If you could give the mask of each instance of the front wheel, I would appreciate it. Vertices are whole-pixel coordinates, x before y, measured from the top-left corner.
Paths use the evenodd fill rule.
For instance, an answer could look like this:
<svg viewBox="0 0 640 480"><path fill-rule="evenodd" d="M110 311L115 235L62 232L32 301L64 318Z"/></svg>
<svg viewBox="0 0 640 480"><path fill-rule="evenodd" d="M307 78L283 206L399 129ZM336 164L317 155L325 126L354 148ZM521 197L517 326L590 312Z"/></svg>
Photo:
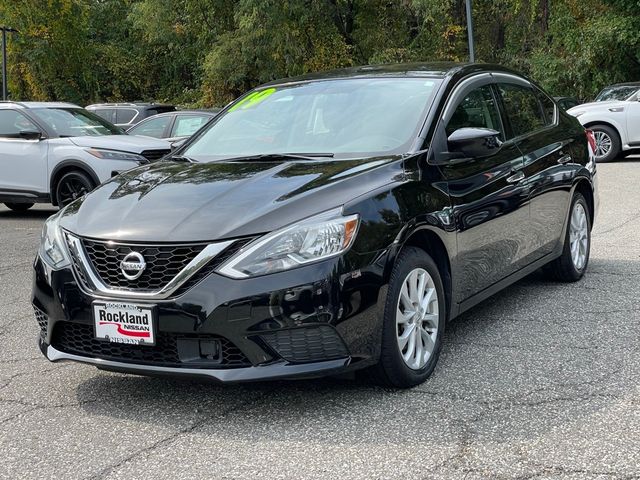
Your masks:
<svg viewBox="0 0 640 480"><path fill-rule="evenodd" d="M576 192L572 201L569 222L566 233L562 255L546 266L545 270L550 277L556 280L567 282L574 282L580 280L585 272L589 261L591 240L591 226L588 205L582 193Z"/></svg>
<svg viewBox="0 0 640 480"><path fill-rule="evenodd" d="M85 173L78 171L73 171L65 174L58 180L56 187L56 197L58 205L61 208L81 197L92 190L95 186L91 180Z"/></svg>
<svg viewBox="0 0 640 480"><path fill-rule="evenodd" d="M35 203L5 203L6 206L13 211L20 213L26 212L28 210L35 205L33 204Z"/></svg>
<svg viewBox="0 0 640 480"><path fill-rule="evenodd" d="M446 305L443 285L439 271L433 259L423 250L413 247L408 247L401 252L392 271L384 314L380 362L373 368L374 377L385 385L400 388L408 388L423 383L431 374L435 367L440 353L446 318Z"/></svg>

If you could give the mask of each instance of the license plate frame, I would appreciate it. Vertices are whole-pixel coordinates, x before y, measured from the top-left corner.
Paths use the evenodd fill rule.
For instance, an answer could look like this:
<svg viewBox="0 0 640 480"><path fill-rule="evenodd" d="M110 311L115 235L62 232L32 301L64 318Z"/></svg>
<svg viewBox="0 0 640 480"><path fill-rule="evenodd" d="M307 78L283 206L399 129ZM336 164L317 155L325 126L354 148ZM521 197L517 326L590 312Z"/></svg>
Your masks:
<svg viewBox="0 0 640 480"><path fill-rule="evenodd" d="M91 304L94 335L95 340L111 343L146 346L155 346L157 331L157 305L139 304L120 301L110 301L96 300Z"/></svg>

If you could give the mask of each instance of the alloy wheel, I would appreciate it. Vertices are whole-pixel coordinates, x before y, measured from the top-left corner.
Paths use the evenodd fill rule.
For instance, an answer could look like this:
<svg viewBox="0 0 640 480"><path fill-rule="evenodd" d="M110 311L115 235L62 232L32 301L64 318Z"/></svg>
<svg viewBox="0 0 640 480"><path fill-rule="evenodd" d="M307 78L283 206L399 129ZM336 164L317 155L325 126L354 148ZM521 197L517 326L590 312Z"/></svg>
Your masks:
<svg viewBox="0 0 640 480"><path fill-rule="evenodd" d="M588 247L588 223L584 207L581 202L576 202L572 212L570 224L570 244L571 256L574 267L578 270L582 270L586 264Z"/></svg>
<svg viewBox="0 0 640 480"><path fill-rule="evenodd" d="M58 201L61 206L64 206L81 197L90 191L90 187L86 185L82 179L72 177L63 180L58 189Z"/></svg>
<svg viewBox="0 0 640 480"><path fill-rule="evenodd" d="M418 370L426 365L435 348L439 324L438 297L434 281L427 271L421 268L416 268L409 273L403 282L397 304L396 312L397 344L405 364L411 369Z"/></svg>
<svg viewBox="0 0 640 480"><path fill-rule="evenodd" d="M594 131L594 137L596 146L595 153L596 157L599 158L605 157L611 150L612 146L612 140L610 136L606 133L602 131Z"/></svg>

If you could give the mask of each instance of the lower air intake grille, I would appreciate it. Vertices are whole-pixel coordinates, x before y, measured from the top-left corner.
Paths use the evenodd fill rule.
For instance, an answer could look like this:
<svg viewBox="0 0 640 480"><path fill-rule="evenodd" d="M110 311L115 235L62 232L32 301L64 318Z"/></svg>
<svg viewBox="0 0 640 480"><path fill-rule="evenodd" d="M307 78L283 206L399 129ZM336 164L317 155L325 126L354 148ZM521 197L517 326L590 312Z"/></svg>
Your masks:
<svg viewBox="0 0 640 480"><path fill-rule="evenodd" d="M179 338L195 338L203 340L219 340L222 357L218 365L229 367L237 367L252 366L244 354L232 343L227 339L213 335L191 335L162 332L157 332L156 346L145 346L113 343L94 339L93 327L89 325L67 322L57 322L55 328L51 346L66 353L115 361L141 363L162 366L176 367L185 366L190 367L194 366L180 360L177 343Z"/></svg>
<svg viewBox="0 0 640 480"><path fill-rule="evenodd" d="M45 313L35 306L33 306L36 319L40 328L40 331L42 336L46 336L46 334L48 326L48 317Z"/></svg>
<svg viewBox="0 0 640 480"><path fill-rule="evenodd" d="M285 360L297 363L306 363L348 357L348 352L346 346L334 328L328 325L310 327L282 330L261 334L262 339Z"/></svg>

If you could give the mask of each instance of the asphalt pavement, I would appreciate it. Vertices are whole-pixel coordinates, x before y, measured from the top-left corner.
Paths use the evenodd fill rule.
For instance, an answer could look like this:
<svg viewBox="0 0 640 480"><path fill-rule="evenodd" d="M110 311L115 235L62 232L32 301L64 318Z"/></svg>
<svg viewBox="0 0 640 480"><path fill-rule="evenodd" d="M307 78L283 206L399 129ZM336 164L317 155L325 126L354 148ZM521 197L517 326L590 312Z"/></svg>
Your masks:
<svg viewBox="0 0 640 480"><path fill-rule="evenodd" d="M640 158L598 166L601 207L594 229L591 261L585 278L577 284L551 283L537 273L521 281L458 318L448 326L441 359L431 379L413 390L395 391L373 386L363 381L321 380L230 386L105 373L85 365L46 362L35 345L38 329L30 304L31 269L44 219L56 210L42 205L22 215L0 208L0 478L99 479L252 479L445 479L617 479L640 478Z"/></svg>

